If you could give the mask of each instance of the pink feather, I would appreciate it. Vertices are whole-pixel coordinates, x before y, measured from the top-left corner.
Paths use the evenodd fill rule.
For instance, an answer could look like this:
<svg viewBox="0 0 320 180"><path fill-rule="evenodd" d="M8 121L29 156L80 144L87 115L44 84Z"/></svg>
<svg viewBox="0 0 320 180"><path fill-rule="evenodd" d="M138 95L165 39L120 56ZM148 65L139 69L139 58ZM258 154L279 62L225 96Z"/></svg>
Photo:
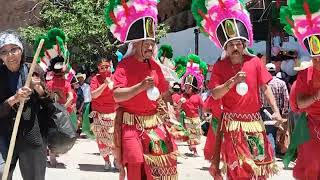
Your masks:
<svg viewBox="0 0 320 180"><path fill-rule="evenodd" d="M219 4L208 7L208 17L211 19L209 20L204 19L204 29L208 32L212 32L212 34L209 38L219 47L222 48L223 46L218 39L216 31L219 26L225 19L229 19L233 18L239 20L244 23L244 24L248 31L249 35L249 45L250 47L253 43L253 33L251 21L248 13L244 10L242 6L238 0L209 0L212 1L219 1ZM240 7L237 9L232 9L235 5ZM206 3L209 4L211 3Z"/></svg>
<svg viewBox="0 0 320 180"><path fill-rule="evenodd" d="M124 42L126 38L129 28L134 22L143 17L152 17L156 23L157 21L157 17L158 13L157 8L157 1L155 0L132 0L131 3L126 2L126 7L123 7L123 9L116 11L115 15L116 23L117 21L116 26L112 31L113 34L119 34L119 37L117 37L119 41ZM138 7L142 7L143 5L143 9L138 9Z"/></svg>

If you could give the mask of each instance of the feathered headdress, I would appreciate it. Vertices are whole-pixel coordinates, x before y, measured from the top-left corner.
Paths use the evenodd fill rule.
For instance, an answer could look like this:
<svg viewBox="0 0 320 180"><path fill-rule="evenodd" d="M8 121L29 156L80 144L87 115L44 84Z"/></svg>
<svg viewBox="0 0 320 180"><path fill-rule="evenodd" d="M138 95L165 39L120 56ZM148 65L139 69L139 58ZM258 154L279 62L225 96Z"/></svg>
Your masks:
<svg viewBox="0 0 320 180"><path fill-rule="evenodd" d="M37 36L35 40L34 48L37 48L39 43L40 43L41 39L45 39L44 44L39 55L37 62L39 65L45 72L50 71L61 69L64 71L66 80L71 81L75 73L71 66L67 61L70 53L69 52L66 46L66 41L67 39L65 34L62 30L57 28L53 28L48 31L47 34L42 34Z"/></svg>
<svg viewBox="0 0 320 180"><path fill-rule="evenodd" d="M173 60L172 62L173 52L172 46L168 45L169 44L165 44L161 46L158 51L158 60L164 65L170 68L170 69L174 69L175 66Z"/></svg>
<svg viewBox="0 0 320 180"><path fill-rule="evenodd" d="M185 74L186 70L186 68L188 60L186 56L178 56L174 59L175 65L175 70L179 78L180 78Z"/></svg>
<svg viewBox="0 0 320 180"><path fill-rule="evenodd" d="M161 46L160 47L158 51L158 59L162 59L160 58L163 57L170 59L173 57L173 50L171 45L165 44Z"/></svg>
<svg viewBox="0 0 320 180"><path fill-rule="evenodd" d="M253 43L253 38L252 25L250 19L249 13L244 7L239 0L193 0L191 9L194 17L202 31L206 32L209 36L210 40L214 42L216 46L220 48L224 48L227 43L232 40L237 39L242 39L248 41L250 47Z"/></svg>
<svg viewBox="0 0 320 180"><path fill-rule="evenodd" d="M45 39L44 44L39 55L38 63L43 70L46 71L50 68L51 68L52 60L55 59L60 59L56 62L60 62L62 58L64 60L69 56L69 53L65 45L66 39L65 33L60 29L56 28L54 28L49 30L47 34L42 34L37 36L35 40L35 44L34 47L37 48L39 43L41 39ZM57 57L61 57L61 58L57 58Z"/></svg>
<svg viewBox="0 0 320 180"><path fill-rule="evenodd" d="M208 68L206 63L200 59L200 57L194 54L190 54L187 58L188 62L187 61L186 71L184 75L182 77L182 85L188 84L198 89L200 89L203 87L204 77L206 76L207 70Z"/></svg>
<svg viewBox="0 0 320 180"><path fill-rule="evenodd" d="M107 25L110 29L111 33L121 42L128 42L140 40L150 39L155 40L155 34L157 19L158 12L157 8L157 4L160 0L110 0L108 4L105 9L105 20Z"/></svg>
<svg viewBox="0 0 320 180"><path fill-rule="evenodd" d="M281 7L280 12L280 21L285 25L285 29L287 33L294 35L298 40L300 44L308 50L311 56L320 56L320 0L288 0L288 6Z"/></svg>

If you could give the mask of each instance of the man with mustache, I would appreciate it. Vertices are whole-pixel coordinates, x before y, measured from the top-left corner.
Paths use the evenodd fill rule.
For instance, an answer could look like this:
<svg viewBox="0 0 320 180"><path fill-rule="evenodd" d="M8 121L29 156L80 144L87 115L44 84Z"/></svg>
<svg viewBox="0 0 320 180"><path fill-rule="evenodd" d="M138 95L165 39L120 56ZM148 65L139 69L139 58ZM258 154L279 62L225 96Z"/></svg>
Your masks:
<svg viewBox="0 0 320 180"><path fill-rule="evenodd" d="M267 84L272 78L259 58L252 55L246 49L248 42L251 46L253 42L252 23L251 25L249 14L238 0L223 1L213 0L206 2L206 0L193 1L192 8L193 14L199 26L204 29L214 43L223 50L222 58L214 65L209 86L212 91L212 97L216 100L221 99L223 108L222 113L222 117L219 121L214 155L212 159L212 163L209 171L215 179L222 179L219 168L220 156L220 150L222 155L222 160L226 165L228 179L265 179L277 172L272 148L267 138L264 125L261 116L259 112L261 105L259 97L259 89L261 87L274 113L272 119L280 121L281 117L273 95L271 89Z"/></svg>
<svg viewBox="0 0 320 180"><path fill-rule="evenodd" d="M159 105L157 101L161 98L165 101L172 101L169 91L169 87L160 67L154 59L155 41L155 30L157 19L157 1L151 0L133 0L128 3L125 1L120 1L112 0L106 8L105 15L107 24L114 36L120 41L124 43L129 43L128 51L124 57L118 65L114 74L114 98L118 106L115 124L115 153L120 165L120 179L124 179L124 167L127 169L127 180L142 180L165 179L178 180L177 167L177 156L176 147L173 141L172 141L164 124L164 119L158 112Z"/></svg>

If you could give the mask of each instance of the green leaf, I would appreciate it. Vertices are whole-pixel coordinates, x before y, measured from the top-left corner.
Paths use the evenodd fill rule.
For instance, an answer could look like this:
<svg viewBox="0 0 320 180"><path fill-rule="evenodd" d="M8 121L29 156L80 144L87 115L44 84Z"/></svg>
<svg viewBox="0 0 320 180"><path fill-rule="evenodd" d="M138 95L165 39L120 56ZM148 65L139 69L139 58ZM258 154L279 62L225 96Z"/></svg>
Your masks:
<svg viewBox="0 0 320 180"><path fill-rule="evenodd" d="M39 15L40 23L36 25L32 25L19 29L19 30L28 43L34 44L35 38L38 35L46 33L48 30L56 27L61 29L66 33L68 48L70 52L70 61L85 65L91 68L95 65L93 55L106 56L113 58L116 63L117 61L115 53L119 43L112 35L107 27L104 14L106 5L112 1L110 0L77 0L69 1L69 5L56 5L51 1L43 1L43 5ZM157 28L157 41L158 43L160 38L165 36L169 29L169 27L163 24L159 24ZM119 0L116 0L118 4Z"/></svg>

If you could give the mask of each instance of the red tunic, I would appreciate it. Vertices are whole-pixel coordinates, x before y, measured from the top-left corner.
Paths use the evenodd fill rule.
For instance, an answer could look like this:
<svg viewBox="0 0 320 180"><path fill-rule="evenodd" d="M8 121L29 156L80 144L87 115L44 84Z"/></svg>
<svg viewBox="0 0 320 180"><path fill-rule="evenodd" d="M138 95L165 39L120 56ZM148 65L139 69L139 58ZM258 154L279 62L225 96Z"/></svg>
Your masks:
<svg viewBox="0 0 320 180"><path fill-rule="evenodd" d="M261 168L262 176L267 176L273 173L266 169L273 167L273 152L270 144L264 131L258 132L260 130L250 130L249 126L243 126L240 123L240 129L228 130L230 122L234 120L233 118L222 118L223 123L222 124L223 138L221 146L221 153L223 158L227 165L227 175L228 179L251 179L258 174L254 172L254 167L257 166ZM243 64L233 65L228 58L219 61L214 65L212 75L209 84L209 88L213 88L224 83L237 74L237 72L242 71L246 73L246 77L245 81L248 86L248 92L243 97L236 92L236 85L233 87L221 98L223 107L223 113L236 117L235 121L245 121L251 124L255 121L259 121L254 116L259 113L261 106L259 91L260 86L268 83L272 78L271 74L267 71L265 67L261 62L259 58L244 55L244 59ZM250 144L251 139L255 139L256 142ZM249 116L241 116L241 114L249 114ZM257 129L261 126L257 125L251 127L257 127ZM246 160L239 160L241 156ZM242 164L238 163L242 161Z"/></svg>
<svg viewBox="0 0 320 180"><path fill-rule="evenodd" d="M168 83L165 79L160 67L154 60L150 60L150 68L148 63L138 61L133 55L122 60L118 65L115 72L114 77L115 88L119 87L122 88L131 87L139 83L144 80L148 76L154 77L155 86L159 89L160 93L164 93L164 92L168 91ZM124 108L127 112L132 113L138 115L152 115L157 113L157 102L149 100L147 96L146 91L143 91L131 99L127 101L119 103L120 106Z"/></svg>
<svg viewBox="0 0 320 180"><path fill-rule="evenodd" d="M310 106L305 109L298 109L298 107L296 104L296 96L297 94L310 95L310 96L315 94L320 88L320 71L316 70L312 67L309 68L300 72L299 73L297 78L296 83L294 88L292 87L290 98L290 104L293 110L307 112L309 117L315 118L319 118L320 116L320 102L314 103Z"/></svg>
<svg viewBox="0 0 320 180"><path fill-rule="evenodd" d="M63 78L57 77L53 77L53 79L47 82L47 87L49 91L56 93L59 97L58 103L63 105L64 104L65 104L67 100L68 92L71 92L71 84Z"/></svg>
<svg viewBox="0 0 320 180"><path fill-rule="evenodd" d="M222 112L221 103L221 99L216 100L211 96L207 98L204 103L204 108L210 112L212 113L213 117L220 118L221 118Z"/></svg>
<svg viewBox="0 0 320 180"><path fill-rule="evenodd" d="M299 109L297 103L296 99L298 94L307 95L311 96L320 90L320 81L319 79L320 75L320 71L315 70L312 66L309 68L298 73L297 81L293 85L291 89L290 96L290 106L294 111L307 112L308 116L307 117L308 121L307 121L311 138L311 139L298 147L298 155L295 168L294 166L293 176L297 179L320 179L320 157L319 153L320 149L320 141L319 137L320 129L320 101L314 103L308 107L304 109Z"/></svg>
<svg viewBox="0 0 320 180"><path fill-rule="evenodd" d="M216 137L216 132L213 128L212 126L212 122L210 122L210 126L208 131L205 145L204 150L204 155L206 160L210 160L213 158L215 145ZM207 98L204 103L204 108L208 111L212 113L212 118L216 118L219 120L220 120L222 113L221 105L221 101L220 99L216 100L214 100L212 96L211 96Z"/></svg>
<svg viewBox="0 0 320 180"><path fill-rule="evenodd" d="M148 75L154 78L155 85L161 93L168 91L168 84L158 64L154 60L150 60L150 64L138 61L135 57L131 56L130 57L124 58L118 65L114 74L114 82L115 88L126 88L131 87L139 83L144 80ZM123 164L139 163L144 162L144 154L150 149L144 146L146 141L148 141L148 138L145 138L145 133L150 131L141 131L134 125L130 125L122 124L122 142L123 156ZM146 116L153 115L157 113L157 102L149 100L145 90L129 100L124 102L118 103L118 105L124 108L126 112L134 114L140 116ZM158 126L152 130L157 133L159 138L169 140L168 138L165 138L166 134L162 133Z"/></svg>
<svg viewBox="0 0 320 180"><path fill-rule="evenodd" d="M222 102L225 112L248 113L254 113L258 112L261 106L259 95L259 87L264 84L267 84L272 78L271 74L267 70L258 57L244 56L244 62L242 68L240 64L233 65L228 58L218 61L213 67L211 78L208 86L211 89L226 82L238 72L241 70L245 72L247 76L245 81L248 86L248 93L243 96L237 94L236 89L236 85L230 89L230 90L226 95L222 97Z"/></svg>
<svg viewBox="0 0 320 180"><path fill-rule="evenodd" d="M116 104L114 99L113 96L113 91L108 88L110 87L106 87L99 97L92 99L91 103L91 107L93 111L97 111L101 113L107 114L114 113L115 111ZM103 84L105 79L101 76L98 73L97 75L93 77L90 84L90 88L91 92L92 92L98 88Z"/></svg>
<svg viewBox="0 0 320 180"><path fill-rule="evenodd" d="M199 94L192 94L191 96L186 94L176 94L172 96L174 102L177 103L178 103L181 98L184 97L186 100L186 102L181 105L182 110L186 113L186 116L191 118L198 117L199 117L199 107L200 109L203 105L203 102Z"/></svg>

